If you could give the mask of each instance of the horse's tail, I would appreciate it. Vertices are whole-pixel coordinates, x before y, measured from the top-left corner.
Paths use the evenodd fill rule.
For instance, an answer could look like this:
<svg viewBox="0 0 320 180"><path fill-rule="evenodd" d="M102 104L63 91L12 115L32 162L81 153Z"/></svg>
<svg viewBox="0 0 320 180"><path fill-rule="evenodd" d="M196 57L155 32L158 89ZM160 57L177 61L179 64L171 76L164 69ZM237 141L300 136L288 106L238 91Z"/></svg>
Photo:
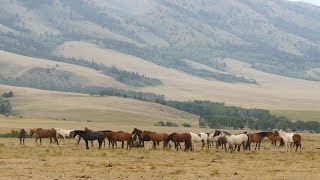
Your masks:
<svg viewBox="0 0 320 180"><path fill-rule="evenodd" d="M57 137L57 131L53 128L52 127L53 133L53 137L58 146L59 146L59 143Z"/></svg>

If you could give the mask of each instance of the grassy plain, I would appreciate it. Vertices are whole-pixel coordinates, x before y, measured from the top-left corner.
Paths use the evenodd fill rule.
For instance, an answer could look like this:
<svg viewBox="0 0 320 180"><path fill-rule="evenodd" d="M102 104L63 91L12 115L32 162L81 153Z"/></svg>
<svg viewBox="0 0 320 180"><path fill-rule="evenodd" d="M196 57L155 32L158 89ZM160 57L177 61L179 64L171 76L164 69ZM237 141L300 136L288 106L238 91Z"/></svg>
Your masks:
<svg viewBox="0 0 320 180"><path fill-rule="evenodd" d="M231 154L220 149L200 150L200 144L195 144L195 152L190 152L176 151L172 149L164 149L150 150L151 146L150 142L146 142L147 148L143 148L127 150L118 148L114 150L108 147L98 149L96 144L90 150L86 150L82 141L78 147L73 139L67 140L65 143L61 142L59 148L55 145L49 146L47 139L43 140L43 146L39 146L34 143L34 139L26 139L26 145L22 146L18 146L18 139L14 138L0 138L0 166L1 170L0 179L24 179L28 178L37 179L222 179L301 179L319 179L320 147L319 134L302 134L302 150L297 152L293 150L285 151L285 149L277 147L272 147L269 141L265 140L260 151L255 150ZM182 131L181 132L191 131L188 129L165 129L156 129L162 132ZM126 126L122 129L128 131L134 127ZM154 129L154 127L143 127L147 129ZM201 129L190 129L193 131L198 131ZM118 129L118 127L110 128L113 129Z"/></svg>

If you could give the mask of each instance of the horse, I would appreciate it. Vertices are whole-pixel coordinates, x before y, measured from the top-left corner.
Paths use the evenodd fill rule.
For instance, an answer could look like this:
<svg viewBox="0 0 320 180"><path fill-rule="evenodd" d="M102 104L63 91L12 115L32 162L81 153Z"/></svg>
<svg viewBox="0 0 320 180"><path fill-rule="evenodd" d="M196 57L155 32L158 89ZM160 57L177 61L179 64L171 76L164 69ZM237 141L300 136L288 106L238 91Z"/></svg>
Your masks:
<svg viewBox="0 0 320 180"><path fill-rule="evenodd" d="M60 128L55 128L55 129L57 133L57 137L62 138L64 141L65 139L66 138L72 138L73 134L73 131L75 130L68 130Z"/></svg>
<svg viewBox="0 0 320 180"><path fill-rule="evenodd" d="M165 141L169 135L170 134L164 133L157 133L149 131L143 131L142 133L142 137L146 136L150 137L151 141L153 141L153 149L157 149L156 148L157 143L159 145L160 142L163 142L163 150L166 146L166 142Z"/></svg>
<svg viewBox="0 0 320 180"><path fill-rule="evenodd" d="M88 142L89 141L93 142L91 141L97 140L99 144L99 148L100 150L103 140L104 142L105 137L104 133L100 131L95 132L91 132L80 130L74 130L73 138L75 138L77 135L84 139L84 140L86 144L86 149L89 149Z"/></svg>
<svg viewBox="0 0 320 180"><path fill-rule="evenodd" d="M212 143L216 143L216 147L218 150L218 145L220 137L219 136L222 132L219 130L215 130L215 132L213 133L207 133L208 138L207 139L207 144L208 148L207 146L208 150L210 146L214 144Z"/></svg>
<svg viewBox="0 0 320 180"><path fill-rule="evenodd" d="M151 137L149 137L149 136L145 134L146 135L142 135L142 133L143 131L136 128L134 128L133 132L132 130L132 135L135 134L137 134L138 135L141 142L141 146L144 147L144 141L151 141Z"/></svg>
<svg viewBox="0 0 320 180"><path fill-rule="evenodd" d="M169 141L170 141L174 142L175 148L178 152L179 147L178 149L178 143L183 142L185 142L185 147L184 151L186 151L190 149L192 152L192 143L191 134L189 133L184 133L180 134L176 133L173 133L169 135L165 141L166 147L169 143Z"/></svg>
<svg viewBox="0 0 320 180"><path fill-rule="evenodd" d="M257 143L255 145L255 150L256 150L258 146L258 150L260 150L260 145L262 140L270 134L270 132L258 132L260 133L256 133L248 134L248 136L247 149L248 147L250 151L251 149L251 145L252 141L253 143Z"/></svg>
<svg viewBox="0 0 320 180"><path fill-rule="evenodd" d="M278 131L280 137L284 140L286 146L287 152L288 150L288 142L293 143L294 143L294 146L296 146L296 152L299 146L300 148L300 152L301 150L301 135L293 133L288 133L284 131L282 129Z"/></svg>
<svg viewBox="0 0 320 180"><path fill-rule="evenodd" d="M135 148L141 147L141 142L138 135L137 134L133 134L132 137L132 147L137 147Z"/></svg>
<svg viewBox="0 0 320 180"><path fill-rule="evenodd" d="M40 145L42 145L42 138L49 138L50 140L50 146L52 143L52 138L54 139L58 146L59 146L59 143L57 139L56 130L54 128L50 129L47 129L38 128L34 129L30 129L30 137L32 137L34 133L36 136L36 141L35 139L36 144L38 144L37 140L40 139Z"/></svg>
<svg viewBox="0 0 320 180"><path fill-rule="evenodd" d="M129 146L131 150L132 138L132 134L125 132L121 131L117 132L111 132L109 133L109 137L112 142L112 147L114 150L114 145L115 145L117 141L121 141L122 142L127 141L127 150ZM124 148L123 145L122 148Z"/></svg>
<svg viewBox="0 0 320 180"><path fill-rule="evenodd" d="M284 142L282 138L280 137L278 132L276 131L274 132L270 132L267 137L271 140L271 144L275 146L276 146L277 143L275 142L279 141L280 142L280 146L283 146L284 144Z"/></svg>
<svg viewBox="0 0 320 180"><path fill-rule="evenodd" d="M20 129L18 132L18 137L20 141L20 145L23 144L23 145L26 143L24 143L26 136L27 133L26 133L25 129Z"/></svg>
<svg viewBox="0 0 320 180"><path fill-rule="evenodd" d="M111 146L112 141L108 138L108 133L112 132L114 131L108 130L103 130L100 132L104 133L106 139L107 137L109 144L109 149ZM104 148L105 146L105 139L104 141Z"/></svg>
<svg viewBox="0 0 320 180"><path fill-rule="evenodd" d="M81 138L81 136L73 136L73 138L77 139L77 144L79 145ZM86 132L92 132L94 131L90 129L89 130L86 126L84 130ZM93 147L93 141L91 141L91 147Z"/></svg>
<svg viewBox="0 0 320 180"><path fill-rule="evenodd" d="M201 149L202 151L204 147L208 140L208 135L205 133L201 132L197 134L192 132L190 132L191 138L193 143L196 142L200 142L202 143L202 147ZM192 145L192 150L194 150L193 146ZM208 146L207 148L209 148Z"/></svg>
<svg viewBox="0 0 320 180"><path fill-rule="evenodd" d="M221 137L225 137L226 140L232 153L236 150L235 149L233 145L239 146L238 147L238 152L240 152L240 148L242 144L243 146L244 151L246 149L246 145L248 140L248 136L246 134L242 134L234 135L226 132L222 132L219 136ZM227 152L227 149L226 150Z"/></svg>

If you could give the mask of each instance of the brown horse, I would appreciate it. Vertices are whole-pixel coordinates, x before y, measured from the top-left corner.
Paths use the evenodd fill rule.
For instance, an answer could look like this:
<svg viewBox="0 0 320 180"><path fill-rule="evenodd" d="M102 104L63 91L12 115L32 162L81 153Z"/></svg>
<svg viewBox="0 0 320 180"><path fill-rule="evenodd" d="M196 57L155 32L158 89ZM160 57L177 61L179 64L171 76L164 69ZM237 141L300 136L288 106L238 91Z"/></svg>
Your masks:
<svg viewBox="0 0 320 180"><path fill-rule="evenodd" d="M295 134L291 137L293 138L293 143L294 143L293 147L296 146L296 152L299 146L301 151L301 135L297 134Z"/></svg>
<svg viewBox="0 0 320 180"><path fill-rule="evenodd" d="M157 133L149 131L143 131L141 135L143 136L141 137L146 136L150 137L151 141L153 141L153 149L157 149L156 148L157 143L159 145L160 142L163 142L163 148L167 147L166 146L166 142L165 141L169 135L170 134L164 133Z"/></svg>
<svg viewBox="0 0 320 180"><path fill-rule="evenodd" d="M134 128L133 132L132 130L132 135L137 134L139 137L141 144L142 147L144 147L144 141L151 141L151 137L147 135L148 134L142 135L142 133L143 131L136 128Z"/></svg>
<svg viewBox="0 0 320 180"><path fill-rule="evenodd" d="M112 147L114 150L114 145L118 142L116 141L120 141L122 142L127 141L127 150L129 146L131 150L132 137L133 136L129 133L121 131L118 132L109 132L108 135L110 139L108 139L112 141ZM122 148L124 148L123 145Z"/></svg>
<svg viewBox="0 0 320 180"><path fill-rule="evenodd" d="M260 150L260 145L262 140L270 134L270 132L260 132L258 133L247 134L248 136L247 148L249 148L250 151L251 149L251 145L252 141L253 143L257 143L255 145L255 150L256 150L258 146L258 150Z"/></svg>
<svg viewBox="0 0 320 180"><path fill-rule="evenodd" d="M283 139L282 139L277 131L273 132L269 132L267 136L271 141L271 144L275 146L276 146L277 143L275 142L279 141L280 142L280 146L283 146L284 144L284 143Z"/></svg>
<svg viewBox="0 0 320 180"><path fill-rule="evenodd" d="M38 144L37 140L40 139L40 145L42 145L42 138L49 138L50 140L50 146L52 143L52 138L54 139L58 146L59 146L59 143L57 139L56 130L54 128L50 129L47 129L38 128L34 129L30 129L30 137L32 137L34 133L36 136L36 141L35 139L36 144Z"/></svg>
<svg viewBox="0 0 320 180"><path fill-rule="evenodd" d="M175 148L178 152L179 147L178 149L178 143L183 142L185 142L185 147L184 151L191 150L192 152L192 145L191 134L189 133L184 133L180 134L176 133L173 133L169 135L165 142L166 146L169 142L170 141L174 142L175 146Z"/></svg>

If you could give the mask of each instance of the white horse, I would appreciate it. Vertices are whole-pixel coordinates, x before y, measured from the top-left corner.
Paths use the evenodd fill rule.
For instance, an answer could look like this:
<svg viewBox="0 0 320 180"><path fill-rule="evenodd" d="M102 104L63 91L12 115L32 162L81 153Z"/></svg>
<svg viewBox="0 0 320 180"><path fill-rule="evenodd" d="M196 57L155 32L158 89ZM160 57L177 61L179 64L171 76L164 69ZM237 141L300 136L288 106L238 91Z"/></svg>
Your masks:
<svg viewBox="0 0 320 180"><path fill-rule="evenodd" d="M279 135L283 140L286 146L286 150L288 151L288 143L294 143L294 146L296 146L296 152L297 150L297 149L300 145L300 151L301 149L301 136L298 134L292 133L288 133L284 131L282 129L278 131Z"/></svg>
<svg viewBox="0 0 320 180"><path fill-rule="evenodd" d="M246 149L246 145L248 141L248 136L245 134L240 134L236 135L225 132L223 132L218 136L223 137L225 137L226 140L232 153L235 151L234 145L237 145L238 147L238 153L240 150L241 145L243 145L243 149L245 150Z"/></svg>
<svg viewBox="0 0 320 180"><path fill-rule="evenodd" d="M190 132L192 144L194 142L200 142L202 143L202 147L201 151L203 149L208 140L208 135L206 133L202 132L198 133L198 134L191 132ZM192 150L194 150L193 146L192 145Z"/></svg>
<svg viewBox="0 0 320 180"><path fill-rule="evenodd" d="M214 130L216 131L213 133L207 133L208 139L207 137L207 142L208 150L210 145L211 144L215 142L216 144L217 149L218 147L217 142L221 137L219 136L222 132L218 130Z"/></svg>
<svg viewBox="0 0 320 180"><path fill-rule="evenodd" d="M64 141L65 139L66 138L72 138L72 134L71 133L75 130L70 130L59 128L55 128L57 136L58 139L58 137L63 139Z"/></svg>

